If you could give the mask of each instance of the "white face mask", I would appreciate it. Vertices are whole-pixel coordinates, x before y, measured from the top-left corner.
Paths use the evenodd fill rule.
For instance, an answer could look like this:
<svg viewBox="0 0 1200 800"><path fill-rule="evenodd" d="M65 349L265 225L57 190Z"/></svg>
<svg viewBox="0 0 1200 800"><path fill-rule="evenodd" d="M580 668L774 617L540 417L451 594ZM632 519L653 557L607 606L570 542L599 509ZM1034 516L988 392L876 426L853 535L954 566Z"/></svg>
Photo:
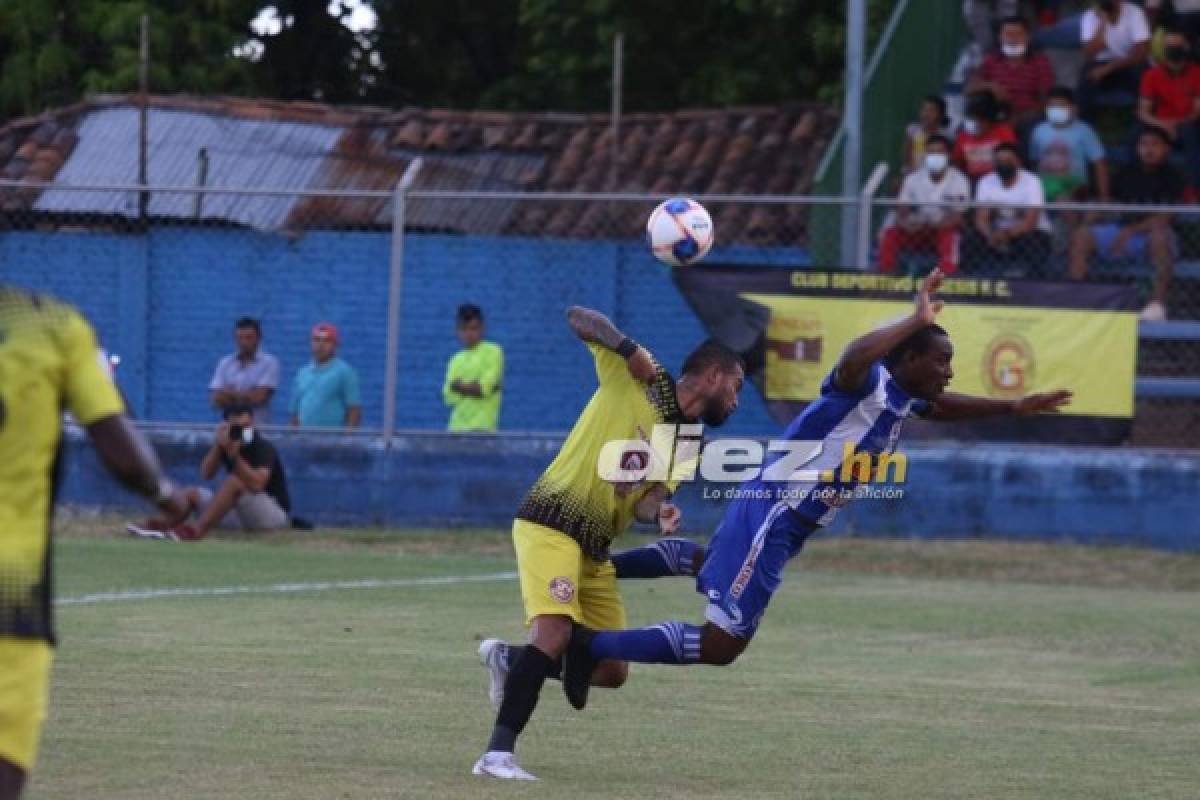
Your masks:
<svg viewBox="0 0 1200 800"><path fill-rule="evenodd" d="M254 431L253 427L247 426L242 429L241 435L242 443L248 445L252 443L254 436Z"/></svg>
<svg viewBox="0 0 1200 800"><path fill-rule="evenodd" d="M945 170L948 165L948 156L944 153L926 153L924 159L924 163L927 169L932 173L938 174Z"/></svg>
<svg viewBox="0 0 1200 800"><path fill-rule="evenodd" d="M979 126L976 120L968 118L963 123L963 130L969 135L977 135L979 131Z"/></svg>
<svg viewBox="0 0 1200 800"><path fill-rule="evenodd" d="M1046 116L1049 122L1055 125L1065 125L1069 123L1071 119L1071 112L1069 108L1058 106L1049 106L1046 111Z"/></svg>
<svg viewBox="0 0 1200 800"><path fill-rule="evenodd" d="M1019 58L1025 55L1027 48L1025 44L1008 44L1006 43L1002 45L1002 51L1005 56L1011 58Z"/></svg>

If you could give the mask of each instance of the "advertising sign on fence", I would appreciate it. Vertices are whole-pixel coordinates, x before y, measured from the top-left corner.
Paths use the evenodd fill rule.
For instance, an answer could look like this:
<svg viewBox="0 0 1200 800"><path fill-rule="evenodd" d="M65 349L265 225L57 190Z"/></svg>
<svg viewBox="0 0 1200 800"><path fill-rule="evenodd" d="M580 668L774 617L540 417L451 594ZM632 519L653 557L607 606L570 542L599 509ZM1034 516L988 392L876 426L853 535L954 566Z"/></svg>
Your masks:
<svg viewBox="0 0 1200 800"><path fill-rule="evenodd" d="M947 279L940 294L947 304L938 321L948 331L955 346L953 391L997 398L1014 398L1033 392L1067 387L1075 392L1074 402L1060 415L1015 427L1001 420L939 428L940 433L971 438L1113 443L1127 437L1133 412L1137 340L1136 293L1132 287L1092 283L1046 282L967 277ZM711 264L674 270L675 282L713 336L743 354L755 383L768 401L773 416L784 424L818 394L820 385L849 341L881 324L910 313L917 279L851 272L821 272Z"/></svg>

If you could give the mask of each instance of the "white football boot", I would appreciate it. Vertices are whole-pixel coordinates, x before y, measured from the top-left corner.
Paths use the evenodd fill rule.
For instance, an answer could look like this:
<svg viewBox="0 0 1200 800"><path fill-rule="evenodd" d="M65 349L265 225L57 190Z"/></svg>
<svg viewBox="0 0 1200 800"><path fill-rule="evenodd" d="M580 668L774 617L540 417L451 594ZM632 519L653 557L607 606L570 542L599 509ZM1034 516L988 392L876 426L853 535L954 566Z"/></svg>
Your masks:
<svg viewBox="0 0 1200 800"><path fill-rule="evenodd" d="M537 777L522 769L517 763L513 753L498 751L490 751L483 754L473 767L472 774L479 776L490 776L501 780L538 781Z"/></svg>
<svg viewBox="0 0 1200 800"><path fill-rule="evenodd" d="M489 684L488 695L493 708L498 711L503 700L504 694L504 687L509 671L507 660L508 645L500 639L492 638L483 641L478 648L479 657L481 662L489 672Z"/></svg>

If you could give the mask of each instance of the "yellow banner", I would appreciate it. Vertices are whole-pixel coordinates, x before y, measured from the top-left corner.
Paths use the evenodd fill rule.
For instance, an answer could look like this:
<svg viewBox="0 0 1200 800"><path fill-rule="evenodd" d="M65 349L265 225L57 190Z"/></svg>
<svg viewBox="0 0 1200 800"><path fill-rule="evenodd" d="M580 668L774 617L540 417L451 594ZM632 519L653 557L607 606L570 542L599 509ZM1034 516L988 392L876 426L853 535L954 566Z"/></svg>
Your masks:
<svg viewBox="0 0 1200 800"><path fill-rule="evenodd" d="M1137 320L1134 312L956 304L949 301L937 320L949 333L955 349L952 391L997 398L1011 398L1034 392L1067 387L1076 394L1064 414L1116 417L1132 417L1136 356ZM766 394L769 399L808 401L818 396L821 381L830 372L847 343L861 334L911 312L912 301L886 301L851 298L742 294L743 298L770 308L766 355Z"/></svg>

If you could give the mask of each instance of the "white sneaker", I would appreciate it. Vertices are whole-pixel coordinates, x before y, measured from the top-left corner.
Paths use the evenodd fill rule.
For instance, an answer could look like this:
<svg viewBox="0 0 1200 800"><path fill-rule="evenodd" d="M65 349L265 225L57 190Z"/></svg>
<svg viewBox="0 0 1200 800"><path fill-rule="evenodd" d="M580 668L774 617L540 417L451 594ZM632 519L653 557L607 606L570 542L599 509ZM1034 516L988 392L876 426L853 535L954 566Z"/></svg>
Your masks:
<svg viewBox="0 0 1200 800"><path fill-rule="evenodd" d="M1167 316L1165 306L1161 303L1156 301L1152 301L1140 312L1139 319L1143 321L1167 321Z"/></svg>
<svg viewBox="0 0 1200 800"><path fill-rule="evenodd" d="M133 523L128 523L125 528L126 532L135 537L150 540L162 540L179 542L178 536L171 531L162 531L150 529Z"/></svg>
<svg viewBox="0 0 1200 800"><path fill-rule="evenodd" d="M492 638L483 641L478 648L478 652L481 662L489 672L489 684L488 695L493 708L498 711L503 700L504 694L504 687L509 671L507 660L508 645L500 639Z"/></svg>
<svg viewBox="0 0 1200 800"><path fill-rule="evenodd" d="M472 770L473 774L479 776L489 776L504 780L537 781L537 777L524 770L517 764L513 753L498 751L488 751L475 764Z"/></svg>

